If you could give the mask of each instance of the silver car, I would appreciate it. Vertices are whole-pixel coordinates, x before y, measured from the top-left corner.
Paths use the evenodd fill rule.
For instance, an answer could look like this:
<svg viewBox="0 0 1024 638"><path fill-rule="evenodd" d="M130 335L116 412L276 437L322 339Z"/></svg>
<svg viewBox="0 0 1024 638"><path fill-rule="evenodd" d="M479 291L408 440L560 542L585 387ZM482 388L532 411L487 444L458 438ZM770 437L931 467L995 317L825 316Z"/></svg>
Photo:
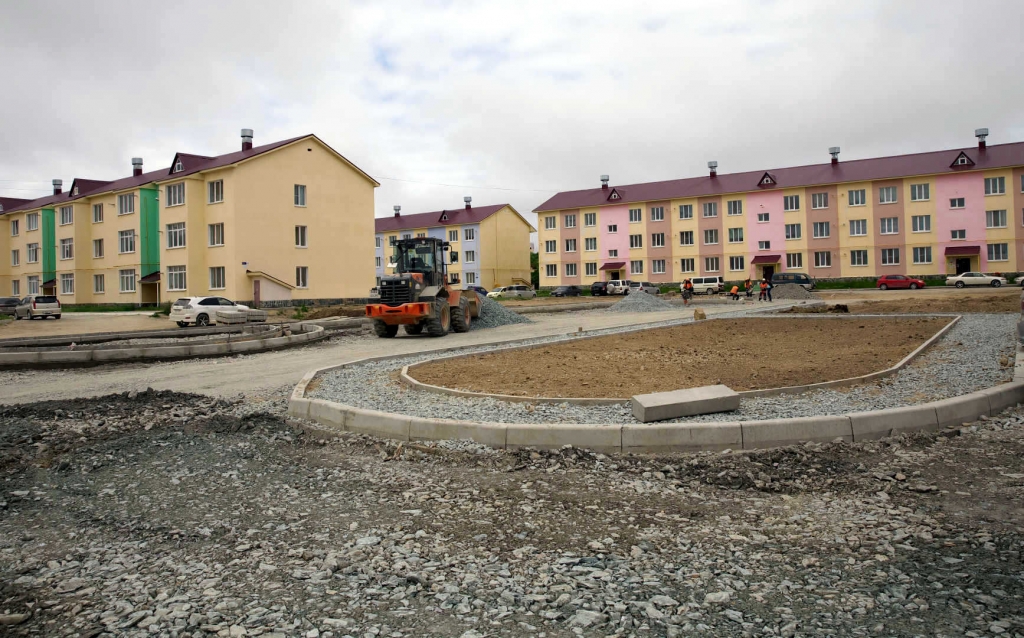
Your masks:
<svg viewBox="0 0 1024 638"><path fill-rule="evenodd" d="M524 285L512 285L510 286L500 287L490 292L487 296L494 299L498 297L505 298L532 299L536 297L536 292L528 286Z"/></svg>
<svg viewBox="0 0 1024 638"><path fill-rule="evenodd" d="M56 319L61 319L62 308L60 303L56 296L48 295L29 295L23 299L15 309L14 314L16 320L21 319L27 319L53 317Z"/></svg>

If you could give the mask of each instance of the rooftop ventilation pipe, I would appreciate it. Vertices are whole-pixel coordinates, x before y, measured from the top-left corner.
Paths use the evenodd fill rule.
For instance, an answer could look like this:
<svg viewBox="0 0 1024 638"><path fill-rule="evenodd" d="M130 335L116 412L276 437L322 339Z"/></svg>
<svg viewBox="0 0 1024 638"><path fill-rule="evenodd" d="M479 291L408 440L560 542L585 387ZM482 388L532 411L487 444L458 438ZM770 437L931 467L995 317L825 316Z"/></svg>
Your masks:
<svg viewBox="0 0 1024 638"><path fill-rule="evenodd" d="M831 156L831 163L834 165L838 164L838 157L840 153L840 147L830 147L829 152Z"/></svg>
<svg viewBox="0 0 1024 638"><path fill-rule="evenodd" d="M718 162L716 161L709 161L707 165L710 171L710 177L714 179L717 175Z"/></svg>
<svg viewBox="0 0 1024 638"><path fill-rule="evenodd" d="M605 174L600 176L600 180L602 183L602 189L607 191L608 187L609 179L609 175Z"/></svg>
<svg viewBox="0 0 1024 638"><path fill-rule="evenodd" d="M990 131L986 128L980 128L975 130L975 135L978 139L978 146L979 150L986 150L986 139Z"/></svg>
<svg viewBox="0 0 1024 638"><path fill-rule="evenodd" d="M465 208L466 210L470 210L472 208L471 204L472 198L471 196L465 196L463 199L465 204Z"/></svg>
<svg viewBox="0 0 1024 638"><path fill-rule="evenodd" d="M401 206L400 205L397 205L393 206L394 213L394 217L396 218L400 217Z"/></svg>
<svg viewBox="0 0 1024 638"><path fill-rule="evenodd" d="M241 129L242 147L243 151L251 150L253 147L252 141L253 139L253 129Z"/></svg>
<svg viewBox="0 0 1024 638"><path fill-rule="evenodd" d="M138 176L142 175L143 171L143 159L138 157L133 157L131 161L133 168L133 176Z"/></svg>
<svg viewBox="0 0 1024 638"><path fill-rule="evenodd" d="M63 180L59 179L52 180L53 192L54 195L59 195L62 191L62 181Z"/></svg>

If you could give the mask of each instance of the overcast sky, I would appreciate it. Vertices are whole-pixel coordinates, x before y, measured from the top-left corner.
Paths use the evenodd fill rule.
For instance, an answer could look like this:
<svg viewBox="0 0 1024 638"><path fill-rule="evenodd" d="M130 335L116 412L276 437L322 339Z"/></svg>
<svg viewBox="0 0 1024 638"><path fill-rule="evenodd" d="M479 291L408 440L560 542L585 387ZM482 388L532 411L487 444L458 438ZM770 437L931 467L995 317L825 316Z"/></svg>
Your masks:
<svg viewBox="0 0 1024 638"><path fill-rule="evenodd" d="M143 156L147 170L168 166L176 150L212 156L238 149L240 128L254 128L256 145L312 132L383 183L375 194L378 217L400 203L405 213L459 207L465 194L479 205L509 202L525 214L555 192L599 186L599 174L609 173L613 185L700 175L713 158L722 174L828 161L827 147L841 145L843 159L970 146L975 128L989 127L991 144L1024 140L1023 1L1008 1L686 2L515 1L511 2L261 2L98 2L3 2L0 37L4 74L0 104L0 194L15 197L43 197L52 178L112 179L129 175L131 156Z"/></svg>

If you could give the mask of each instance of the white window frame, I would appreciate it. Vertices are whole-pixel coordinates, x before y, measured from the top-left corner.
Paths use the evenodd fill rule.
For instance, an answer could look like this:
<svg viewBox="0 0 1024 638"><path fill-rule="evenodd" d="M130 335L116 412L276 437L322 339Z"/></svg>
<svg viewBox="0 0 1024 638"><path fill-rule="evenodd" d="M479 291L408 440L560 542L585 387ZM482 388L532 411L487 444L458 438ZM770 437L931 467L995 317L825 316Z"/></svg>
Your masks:
<svg viewBox="0 0 1024 638"><path fill-rule="evenodd" d="M868 230L867 219L857 219L855 220L850 220L850 236L853 237L867 236Z"/></svg>
<svg viewBox="0 0 1024 638"><path fill-rule="evenodd" d="M186 222L175 222L177 223L167 224L165 228L167 245L167 249L177 249L186 247Z"/></svg>
<svg viewBox="0 0 1024 638"><path fill-rule="evenodd" d="M553 230L557 228L556 216L547 216L544 218L545 224L545 230Z"/></svg>
<svg viewBox="0 0 1024 638"><path fill-rule="evenodd" d="M21 294L20 289L20 280L14 278L11 283L11 295L19 298Z"/></svg>
<svg viewBox="0 0 1024 638"><path fill-rule="evenodd" d="M652 263L652 268L651 270L652 274L665 274L666 270L666 260L662 259L653 259L651 263Z"/></svg>
<svg viewBox="0 0 1024 638"><path fill-rule="evenodd" d="M728 229L727 238L729 243L742 243L744 239L743 227L733 227Z"/></svg>
<svg viewBox="0 0 1024 638"><path fill-rule="evenodd" d="M92 206L92 223L103 223L104 219L104 203L99 203Z"/></svg>
<svg viewBox="0 0 1024 638"><path fill-rule="evenodd" d="M59 225L64 226L73 224L74 218L74 210L73 206L65 206L59 208Z"/></svg>
<svg viewBox="0 0 1024 638"><path fill-rule="evenodd" d="M557 264L545 264L545 277L552 278L557 277Z"/></svg>
<svg viewBox="0 0 1024 638"><path fill-rule="evenodd" d="M745 271L745 260L744 256L740 255L741 256L729 256L729 271Z"/></svg>
<svg viewBox="0 0 1024 638"><path fill-rule="evenodd" d="M950 204L949 206L950 210L958 210L966 208L965 201L966 203L966 197L958 197L956 198L950 198Z"/></svg>
<svg viewBox="0 0 1024 638"><path fill-rule="evenodd" d="M465 263L475 263L476 259L476 251L472 250L466 250L465 253Z"/></svg>
<svg viewBox="0 0 1024 638"><path fill-rule="evenodd" d="M910 198L912 202L930 201L930 183L921 183L919 184L910 184L911 196Z"/></svg>
<svg viewBox="0 0 1024 638"><path fill-rule="evenodd" d="M577 252L577 240L574 238L570 238L565 240L565 252L569 253L569 252L573 253Z"/></svg>
<svg viewBox="0 0 1024 638"><path fill-rule="evenodd" d="M757 223L770 223L770 213L767 212L757 213Z"/></svg>
<svg viewBox="0 0 1024 638"><path fill-rule="evenodd" d="M802 269L803 267L802 259L803 253L799 252L794 253L786 253L786 269Z"/></svg>
<svg viewBox="0 0 1024 638"><path fill-rule="evenodd" d="M1007 228L1007 211L1004 209L1000 209L996 210L986 210L986 228L990 229Z"/></svg>
<svg viewBox="0 0 1024 638"><path fill-rule="evenodd" d="M702 212L704 218L714 218L718 217L717 202L705 202L702 207L703 211Z"/></svg>
<svg viewBox="0 0 1024 638"><path fill-rule="evenodd" d="M16 219L12 219L10 222L11 236L20 236L20 220Z"/></svg>
<svg viewBox="0 0 1024 638"><path fill-rule="evenodd" d="M105 254L104 247L105 249L103 238L98 238L93 240L92 244L93 246L93 259L99 259L104 258Z"/></svg>
<svg viewBox="0 0 1024 638"><path fill-rule="evenodd" d="M932 264L932 249L929 245L924 247L913 247L912 252L913 264ZM927 256L926 260L921 258L922 254Z"/></svg>
<svg viewBox="0 0 1024 638"><path fill-rule="evenodd" d="M26 263L39 263L40 243L30 243L25 246L27 251L26 258L27 258Z"/></svg>
<svg viewBox="0 0 1024 638"><path fill-rule="evenodd" d="M463 230L463 241L470 242L475 240L475 229L471 228L468 228Z"/></svg>
<svg viewBox="0 0 1024 638"><path fill-rule="evenodd" d="M63 238L59 240L60 260L70 260L74 259L74 238Z"/></svg>
<svg viewBox="0 0 1024 638"><path fill-rule="evenodd" d="M597 276L598 272L597 263L595 262L585 262L585 276L590 277Z"/></svg>
<svg viewBox="0 0 1024 638"><path fill-rule="evenodd" d="M74 273L60 273L60 295L75 295L75 280Z"/></svg>
<svg viewBox="0 0 1024 638"><path fill-rule="evenodd" d="M693 204L684 204L679 206L679 220L693 220Z"/></svg>
<svg viewBox="0 0 1024 638"><path fill-rule="evenodd" d="M704 245L718 245L719 239L718 229L704 229ZM709 238L713 239L713 241L708 241Z"/></svg>
<svg viewBox="0 0 1024 638"><path fill-rule="evenodd" d="M13 267L20 266L20 249L11 249L11 266Z"/></svg>
<svg viewBox="0 0 1024 638"><path fill-rule="evenodd" d="M830 222L826 221L812 222L812 238L816 239L829 238L830 236Z"/></svg>
<svg viewBox="0 0 1024 638"><path fill-rule="evenodd" d="M39 213L31 213L26 215L26 228L27 232L35 231L39 229Z"/></svg>
<svg viewBox="0 0 1024 638"><path fill-rule="evenodd" d="M224 223L208 224L208 247L224 246Z"/></svg>
<svg viewBox="0 0 1024 638"><path fill-rule="evenodd" d="M657 207L652 207L650 210L650 218L652 222L664 221L664 206L659 206Z"/></svg>
<svg viewBox="0 0 1024 638"><path fill-rule="evenodd" d="M226 288L226 281L225 266L217 266L213 267L209 267L209 290L221 290Z"/></svg>
<svg viewBox="0 0 1024 638"><path fill-rule="evenodd" d="M742 200L727 200L727 216L741 216L743 212Z"/></svg>
<svg viewBox="0 0 1024 638"><path fill-rule="evenodd" d="M576 263L565 263L565 277L577 277L578 269Z"/></svg>
<svg viewBox="0 0 1024 638"><path fill-rule="evenodd" d="M549 254L557 253L557 246L558 244L557 240L545 240L545 252Z"/></svg>
<svg viewBox="0 0 1024 638"><path fill-rule="evenodd" d="M458 242L459 233L458 229L450 229L448 233L449 240L448 238L449 243ZM378 246L379 248L382 240L378 237Z"/></svg>
<svg viewBox="0 0 1024 638"><path fill-rule="evenodd" d="M467 284L471 285L475 285L477 283L476 276L476 272L467 272L464 273Z"/></svg>
<svg viewBox="0 0 1024 638"><path fill-rule="evenodd" d="M814 268L831 268L831 252L826 250L827 251L814 251Z"/></svg>
<svg viewBox="0 0 1024 638"><path fill-rule="evenodd" d="M208 204L212 204L223 203L224 199L224 188L223 179L208 182Z"/></svg>
<svg viewBox="0 0 1024 638"><path fill-rule="evenodd" d="M308 266L296 266L295 273L296 288L303 289L308 289Z"/></svg>
<svg viewBox="0 0 1024 638"><path fill-rule="evenodd" d="M680 246L693 246L695 240L694 235L694 231L690 230L691 231L680 231ZM686 242L687 237L690 241Z"/></svg>
<svg viewBox="0 0 1024 638"><path fill-rule="evenodd" d="M585 251L597 251L597 237L588 237L584 238L585 242Z"/></svg>
<svg viewBox="0 0 1024 638"><path fill-rule="evenodd" d="M758 243L758 250L771 250L771 244L770 240L759 240Z"/></svg>
<svg viewBox="0 0 1024 638"><path fill-rule="evenodd" d="M379 256L375 256L375 268L379 270L380 269L382 268L382 258Z"/></svg>
<svg viewBox="0 0 1024 638"><path fill-rule="evenodd" d="M720 272L720 257L705 257L705 272Z"/></svg>
<svg viewBox="0 0 1024 638"><path fill-rule="evenodd" d="M119 269L119 289L120 293L135 293L137 289L136 282L136 273L135 269Z"/></svg>
<svg viewBox="0 0 1024 638"><path fill-rule="evenodd" d="M651 233L651 248L661 248L665 247L665 233Z"/></svg>
<svg viewBox="0 0 1024 638"><path fill-rule="evenodd" d="M811 208L819 210L828 208L828 192L811 193L811 201L812 205Z"/></svg>
<svg viewBox="0 0 1024 638"><path fill-rule="evenodd" d="M636 208L634 209L629 209L629 223L642 223L642 208Z"/></svg>
<svg viewBox="0 0 1024 638"><path fill-rule="evenodd" d="M869 257L867 249L855 249L850 251L850 263L851 267L867 267L869 264Z"/></svg>
<svg viewBox="0 0 1024 638"><path fill-rule="evenodd" d="M685 273L691 273L695 272L695 258L682 258L680 261L680 272Z"/></svg>
<svg viewBox="0 0 1024 638"><path fill-rule="evenodd" d="M617 224L612 224L608 225L608 233L611 234L617 234Z"/></svg>
<svg viewBox="0 0 1024 638"><path fill-rule="evenodd" d="M306 185L300 184L295 184L293 188L293 201L295 207L307 207L307 189Z"/></svg>
<svg viewBox="0 0 1024 638"><path fill-rule="evenodd" d="M643 260L630 260L630 275L642 275L644 272L644 264Z"/></svg>
<svg viewBox="0 0 1024 638"><path fill-rule="evenodd" d="M899 234L899 217L885 217L879 218L880 226L880 235L895 235Z"/></svg>
<svg viewBox="0 0 1024 638"><path fill-rule="evenodd" d="M597 223L597 213L584 213L584 227L596 227Z"/></svg>
<svg viewBox="0 0 1024 638"><path fill-rule="evenodd" d="M966 239L966 229L951 229L951 241L958 241Z"/></svg>
<svg viewBox="0 0 1024 638"><path fill-rule="evenodd" d="M568 229L569 228L576 228L576 214L566 214L564 217L564 228Z"/></svg>
<svg viewBox="0 0 1024 638"><path fill-rule="evenodd" d="M174 184L170 184L165 187L165 208L184 205L185 203L185 182L179 182Z"/></svg>
<svg viewBox="0 0 1024 638"><path fill-rule="evenodd" d="M999 262L1008 261L1008 243L991 243L987 244L988 262Z"/></svg>
<svg viewBox="0 0 1024 638"><path fill-rule="evenodd" d="M931 215L915 215L911 217L912 223L912 232L917 233L927 233L931 232Z"/></svg>
<svg viewBox="0 0 1024 638"><path fill-rule="evenodd" d="M608 257L610 258L614 257L618 257L618 250L616 249L609 249L608 252Z"/></svg>
<svg viewBox="0 0 1024 638"><path fill-rule="evenodd" d="M894 186L889 186L885 187L880 187L877 189L878 193L878 204L893 204L898 203L898 189Z"/></svg>
<svg viewBox="0 0 1024 638"><path fill-rule="evenodd" d="M119 244L118 249L118 254L131 254L136 252L136 237L134 229L130 229L128 230L123 230L118 232L118 240ZM131 250L125 250L126 246Z"/></svg>
<svg viewBox="0 0 1024 638"><path fill-rule="evenodd" d="M295 247L300 248L308 248L308 227L305 225L295 225Z"/></svg>
<svg viewBox="0 0 1024 638"><path fill-rule="evenodd" d="M37 275L31 275L27 277L26 283L27 285L26 295L27 294L31 295L40 293L40 277Z"/></svg>
<svg viewBox="0 0 1024 638"><path fill-rule="evenodd" d="M784 209L785 212L800 211L800 195L787 195L783 197Z"/></svg>
<svg viewBox="0 0 1024 638"><path fill-rule="evenodd" d="M794 240L798 240L802 238L802 224L798 223L792 224L785 224L784 230L785 234L785 238L787 241Z"/></svg>
<svg viewBox="0 0 1024 638"><path fill-rule="evenodd" d="M866 206L866 189L853 189L848 191L848 206Z"/></svg>
<svg viewBox="0 0 1024 638"><path fill-rule="evenodd" d="M183 291L187 290L187 273L186 266L181 265L167 267L167 291Z"/></svg>
<svg viewBox="0 0 1024 638"><path fill-rule="evenodd" d="M985 196L996 195L1003 195L1006 193L1005 184L1005 176L999 176L997 177L988 177L984 179Z"/></svg>
<svg viewBox="0 0 1024 638"><path fill-rule="evenodd" d="M134 193L127 193L117 195L117 204L118 216L130 215L135 213L135 200Z"/></svg>
<svg viewBox="0 0 1024 638"><path fill-rule="evenodd" d="M880 253L880 266L899 266L901 262L900 248L890 247L892 248L881 248Z"/></svg>
<svg viewBox="0 0 1024 638"><path fill-rule="evenodd" d="M643 249L643 234L630 234L629 237L630 245L630 249Z"/></svg>

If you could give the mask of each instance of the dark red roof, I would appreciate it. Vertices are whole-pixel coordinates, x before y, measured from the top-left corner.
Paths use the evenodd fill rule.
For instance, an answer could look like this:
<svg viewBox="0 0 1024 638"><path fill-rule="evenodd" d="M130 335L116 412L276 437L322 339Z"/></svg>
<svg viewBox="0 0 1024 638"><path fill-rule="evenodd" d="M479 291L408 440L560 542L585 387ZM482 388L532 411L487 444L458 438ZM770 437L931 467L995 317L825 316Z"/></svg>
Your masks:
<svg viewBox="0 0 1024 638"><path fill-rule="evenodd" d="M508 204L495 205L456 209L407 215L384 217L375 219L375 232L379 233L424 227L470 224L478 223L508 205Z"/></svg>
<svg viewBox="0 0 1024 638"><path fill-rule="evenodd" d="M584 190L560 192L536 208L534 212L601 206L615 204L697 197L771 189L793 188L838 183L890 179L920 175L956 173L966 170L990 170L1024 165L1024 142L997 145L990 145L983 152L976 147L831 163L768 170L776 184L763 188L758 184L767 171L760 170L731 174L720 174L713 179L709 176L620 186L610 189L595 188ZM975 165L955 167L954 162L963 152ZM607 198L614 189L621 197L611 201Z"/></svg>
<svg viewBox="0 0 1024 638"><path fill-rule="evenodd" d="M0 197L0 214L2 214L17 208L31 200L7 197Z"/></svg>
<svg viewBox="0 0 1024 638"><path fill-rule="evenodd" d="M962 245L960 246L950 246L945 248L944 254L947 256L972 255L979 255L981 251L980 245Z"/></svg>
<svg viewBox="0 0 1024 638"><path fill-rule="evenodd" d="M751 265L764 263L769 264L779 263L781 259L781 255L759 255L754 257L751 261Z"/></svg>
<svg viewBox="0 0 1024 638"><path fill-rule="evenodd" d="M110 183L109 181L93 180L79 178L75 178L69 190L70 193L74 193L76 186L79 190L79 196L83 196L90 192L93 192L99 190Z"/></svg>
<svg viewBox="0 0 1024 638"><path fill-rule="evenodd" d="M621 268L625 266L625 261L620 261L618 262L608 262L601 266L599 270L616 270Z"/></svg>

